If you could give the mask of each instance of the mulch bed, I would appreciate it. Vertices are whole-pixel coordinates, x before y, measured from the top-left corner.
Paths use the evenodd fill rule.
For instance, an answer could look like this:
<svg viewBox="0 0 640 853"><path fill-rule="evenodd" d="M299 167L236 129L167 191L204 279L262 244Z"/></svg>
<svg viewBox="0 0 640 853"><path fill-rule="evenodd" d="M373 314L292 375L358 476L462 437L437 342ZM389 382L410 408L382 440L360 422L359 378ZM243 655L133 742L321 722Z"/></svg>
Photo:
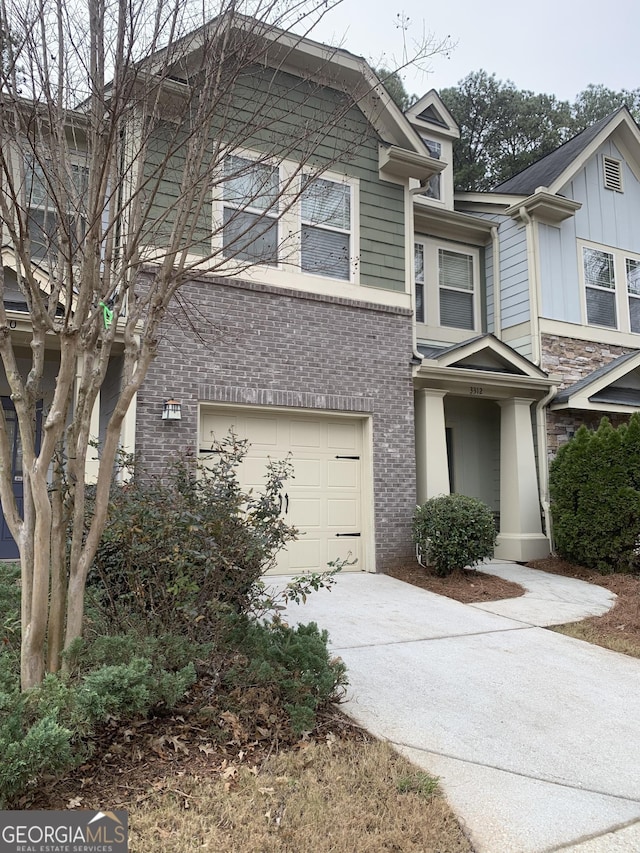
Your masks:
<svg viewBox="0 0 640 853"><path fill-rule="evenodd" d="M525 590L518 584L507 580L470 569L458 571L445 578L438 577L431 568L426 568L413 561L387 571L392 577L434 593L452 598L463 603L472 603L493 601L518 597L524 594Z"/></svg>

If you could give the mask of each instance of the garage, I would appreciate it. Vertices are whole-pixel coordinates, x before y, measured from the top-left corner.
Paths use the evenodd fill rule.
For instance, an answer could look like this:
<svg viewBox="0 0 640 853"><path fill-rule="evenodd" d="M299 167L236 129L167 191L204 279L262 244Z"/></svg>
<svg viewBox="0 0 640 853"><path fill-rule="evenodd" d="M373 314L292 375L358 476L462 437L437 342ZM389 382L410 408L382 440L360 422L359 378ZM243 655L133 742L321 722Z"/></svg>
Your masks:
<svg viewBox="0 0 640 853"><path fill-rule="evenodd" d="M275 574L295 574L325 570L329 562L338 559L356 560L350 570L366 569L373 529L364 507L372 506L367 441L367 420L361 417L321 415L316 412L267 411L263 409L210 407L202 406L200 412L200 456L204 459L214 443L224 438L231 430L251 444L239 471L242 487L258 490L263 486L267 460L291 457L294 475L285 485L282 497L282 512L287 522L299 531L298 538L279 554Z"/></svg>

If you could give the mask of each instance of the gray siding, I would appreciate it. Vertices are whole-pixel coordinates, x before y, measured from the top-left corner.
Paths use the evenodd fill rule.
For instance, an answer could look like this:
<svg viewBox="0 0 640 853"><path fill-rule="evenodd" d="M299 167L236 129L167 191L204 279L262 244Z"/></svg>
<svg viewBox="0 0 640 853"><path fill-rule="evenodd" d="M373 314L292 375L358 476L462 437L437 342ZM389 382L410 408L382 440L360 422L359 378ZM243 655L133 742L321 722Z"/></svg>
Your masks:
<svg viewBox="0 0 640 853"><path fill-rule="evenodd" d="M246 75L246 83L238 84L225 107L228 118L215 129L228 145L267 154L276 161L289 160L325 168L360 180L360 278L362 284L397 291L405 290L404 223L404 188L398 185L380 181L378 174L378 135L359 109L349 106L344 95L329 88L318 86L286 73L257 68ZM157 190L147 237L155 244L162 243L173 221L172 212L184 170L185 158L179 134L174 126L164 125L157 129L147 159L147 175L161 161L169 143L175 148L168 173L158 182L151 181L148 191ZM212 205L207 203L198 220L196 240L200 254L208 254Z"/></svg>
<svg viewBox="0 0 640 853"><path fill-rule="evenodd" d="M509 219L502 222L499 229L500 243L501 312L501 322L502 328L508 328L530 320L530 308L528 266L526 239L526 228Z"/></svg>
<svg viewBox="0 0 640 853"><path fill-rule="evenodd" d="M560 228L539 223L538 229L540 252L540 265L541 299L540 312L542 317L576 323L581 323L581 300L576 245L575 224L571 219L564 222Z"/></svg>

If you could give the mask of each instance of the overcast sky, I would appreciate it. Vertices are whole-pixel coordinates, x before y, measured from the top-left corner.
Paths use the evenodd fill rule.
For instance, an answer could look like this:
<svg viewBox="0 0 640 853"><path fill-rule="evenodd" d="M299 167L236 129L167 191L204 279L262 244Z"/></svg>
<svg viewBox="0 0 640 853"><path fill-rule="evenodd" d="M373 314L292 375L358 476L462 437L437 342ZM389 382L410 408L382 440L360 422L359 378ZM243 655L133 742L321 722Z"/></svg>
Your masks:
<svg viewBox="0 0 640 853"><path fill-rule="evenodd" d="M374 0L344 0L319 25L312 37L320 41L336 44L377 64L386 57L386 65L397 67L402 61L403 39L395 17L400 13L409 19L407 42L409 46L425 31L439 41L449 35L456 44L449 57L436 56L430 61L432 73L405 72L405 84L409 92L420 95L432 88L439 89L454 85L469 73L483 68L503 80L511 79L518 88L548 93L570 100L590 83L601 83L614 90L640 88L640 0L612 0L596 3L591 0L538 0L526 4L516 0L442 0L433 4L420 0L398 0L398 6Z"/></svg>

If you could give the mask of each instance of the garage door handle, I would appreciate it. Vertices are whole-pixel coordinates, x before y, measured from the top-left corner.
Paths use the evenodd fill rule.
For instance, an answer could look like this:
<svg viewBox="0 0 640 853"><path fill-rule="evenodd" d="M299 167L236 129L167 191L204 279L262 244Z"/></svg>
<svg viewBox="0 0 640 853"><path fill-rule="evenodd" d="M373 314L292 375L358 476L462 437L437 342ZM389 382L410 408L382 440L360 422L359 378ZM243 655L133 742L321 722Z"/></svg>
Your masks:
<svg viewBox="0 0 640 853"><path fill-rule="evenodd" d="M288 514L289 504L289 497L287 493L285 493L285 514Z"/></svg>
<svg viewBox="0 0 640 853"><path fill-rule="evenodd" d="M338 533L337 532L336 537L360 537L362 533L358 532L356 533Z"/></svg>
<svg viewBox="0 0 640 853"><path fill-rule="evenodd" d="M352 460L358 460L361 458L358 456L350 456L336 455L335 459Z"/></svg>

